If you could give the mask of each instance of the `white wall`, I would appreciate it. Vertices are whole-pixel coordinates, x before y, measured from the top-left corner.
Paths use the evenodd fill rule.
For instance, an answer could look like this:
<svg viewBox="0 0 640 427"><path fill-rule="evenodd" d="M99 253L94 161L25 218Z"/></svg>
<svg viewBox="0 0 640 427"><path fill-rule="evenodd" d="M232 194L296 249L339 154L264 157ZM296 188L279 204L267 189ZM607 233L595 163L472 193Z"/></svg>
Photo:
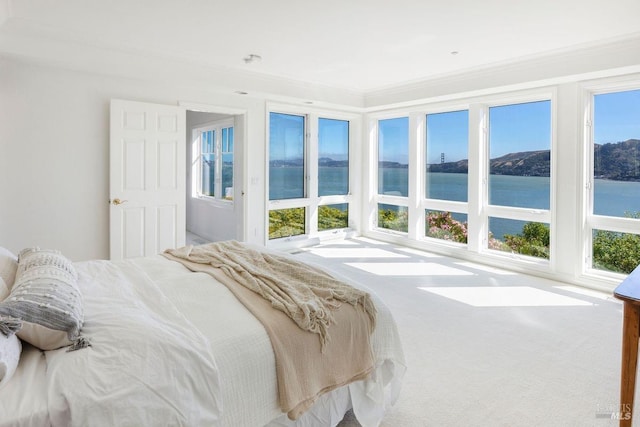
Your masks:
<svg viewBox="0 0 640 427"><path fill-rule="evenodd" d="M261 244L264 233L264 190L265 102L244 96L210 91L205 87L197 88L72 71L2 58L0 65L0 245L15 252L32 245L59 249L74 261L109 257L109 103L112 98L176 105L181 101L231 107L245 111L249 119L246 128L248 149L252 154L245 159L245 170L251 170L252 181L245 188L245 207L247 222L246 240Z"/></svg>

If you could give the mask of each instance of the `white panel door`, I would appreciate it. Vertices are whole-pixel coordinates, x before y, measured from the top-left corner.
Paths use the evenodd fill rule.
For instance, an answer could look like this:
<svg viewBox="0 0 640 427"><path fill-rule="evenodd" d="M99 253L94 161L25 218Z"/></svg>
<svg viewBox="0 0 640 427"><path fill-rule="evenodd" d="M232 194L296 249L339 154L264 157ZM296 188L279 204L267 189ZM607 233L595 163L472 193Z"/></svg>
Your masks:
<svg viewBox="0 0 640 427"><path fill-rule="evenodd" d="M185 111L180 107L145 103L122 100L111 100L110 150L110 256L112 260L157 254L168 248L179 247L185 245L186 214L186 174Z"/></svg>

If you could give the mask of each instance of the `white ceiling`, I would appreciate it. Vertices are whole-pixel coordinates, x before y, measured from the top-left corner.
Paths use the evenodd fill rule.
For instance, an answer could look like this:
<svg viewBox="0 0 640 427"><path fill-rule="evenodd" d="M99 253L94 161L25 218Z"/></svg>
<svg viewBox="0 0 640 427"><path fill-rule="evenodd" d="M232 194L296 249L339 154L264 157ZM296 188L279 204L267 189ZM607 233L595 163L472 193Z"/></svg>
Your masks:
<svg viewBox="0 0 640 427"><path fill-rule="evenodd" d="M18 37L61 42L75 46L92 47L161 58L175 59L209 68L256 73L364 93L405 84L512 62L640 36L640 0L317 0L0 0L5 10L3 19L0 3L0 52ZM247 65L242 59L250 54L261 55L261 61Z"/></svg>

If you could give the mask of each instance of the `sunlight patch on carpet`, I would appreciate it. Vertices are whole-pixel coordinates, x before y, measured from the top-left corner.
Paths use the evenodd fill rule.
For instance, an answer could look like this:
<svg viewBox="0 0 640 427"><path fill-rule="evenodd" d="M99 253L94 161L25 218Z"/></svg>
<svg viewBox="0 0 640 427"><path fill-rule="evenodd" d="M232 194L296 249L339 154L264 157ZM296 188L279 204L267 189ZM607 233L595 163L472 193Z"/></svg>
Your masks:
<svg viewBox="0 0 640 427"><path fill-rule="evenodd" d="M325 258L410 258L406 255L399 254L382 249L376 248L314 248L307 251L313 254Z"/></svg>
<svg viewBox="0 0 640 427"><path fill-rule="evenodd" d="M526 306L530 307L553 306L591 306L595 304L569 297L531 287L419 287L418 289L435 294L469 305L476 307L505 307Z"/></svg>
<svg viewBox="0 0 640 427"><path fill-rule="evenodd" d="M366 237L355 237L353 240L359 241L365 243L374 245L379 246L385 246L389 245L388 243L376 240L371 239Z"/></svg>
<svg viewBox="0 0 640 427"><path fill-rule="evenodd" d="M399 251L405 252L414 255L416 255L427 258L442 258L442 256L440 255L411 248L396 247L395 249Z"/></svg>
<svg viewBox="0 0 640 427"><path fill-rule="evenodd" d="M470 262L455 262L455 264L465 267L470 268L477 270L494 274L503 275L518 275L515 272L509 271L494 267L481 265Z"/></svg>
<svg viewBox="0 0 640 427"><path fill-rule="evenodd" d="M360 269L372 274L380 276L465 276L474 275L471 272L442 265L435 263L411 262L406 263L402 262L387 263L381 262L374 262L370 263L345 263L345 265Z"/></svg>
<svg viewBox="0 0 640 427"><path fill-rule="evenodd" d="M361 246L360 242L356 242L351 239L346 239L342 240L336 239L335 240L331 239L333 240L328 240L321 243L321 246Z"/></svg>

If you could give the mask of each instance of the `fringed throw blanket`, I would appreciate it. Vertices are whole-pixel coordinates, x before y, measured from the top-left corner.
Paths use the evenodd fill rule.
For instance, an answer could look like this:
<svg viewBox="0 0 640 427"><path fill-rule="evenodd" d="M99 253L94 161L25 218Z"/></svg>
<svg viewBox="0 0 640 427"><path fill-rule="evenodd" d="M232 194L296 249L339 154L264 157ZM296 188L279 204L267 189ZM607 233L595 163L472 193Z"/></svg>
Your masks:
<svg viewBox="0 0 640 427"><path fill-rule="evenodd" d="M206 272L225 285L263 324L270 338L275 354L280 407L292 419L297 419L322 394L354 381L366 378L374 366L369 336L375 327L375 308L368 294L335 279L323 271L283 256L255 250L234 240L193 247L189 246L164 252L167 258L180 262L192 271Z"/></svg>

